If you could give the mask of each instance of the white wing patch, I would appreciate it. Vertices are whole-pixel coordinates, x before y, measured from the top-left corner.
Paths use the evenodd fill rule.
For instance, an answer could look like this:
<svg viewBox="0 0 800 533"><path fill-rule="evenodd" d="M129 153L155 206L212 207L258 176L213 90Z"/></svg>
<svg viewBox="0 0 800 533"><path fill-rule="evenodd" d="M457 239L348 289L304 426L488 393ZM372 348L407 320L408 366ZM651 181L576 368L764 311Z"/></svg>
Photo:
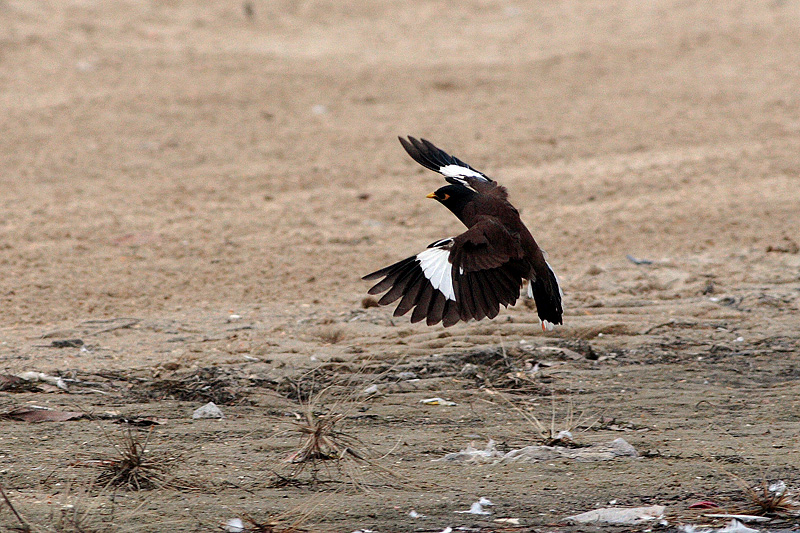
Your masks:
<svg viewBox="0 0 800 533"><path fill-rule="evenodd" d="M449 250L435 247L427 249L416 256L424 275L429 281L435 289L440 291L448 300L456 301L452 280L452 265L449 261Z"/></svg>
<svg viewBox="0 0 800 533"><path fill-rule="evenodd" d="M470 177L479 179L483 181L488 181L488 179L481 173L463 166L453 164L440 167L439 172L444 176L453 178L464 177Z"/></svg>

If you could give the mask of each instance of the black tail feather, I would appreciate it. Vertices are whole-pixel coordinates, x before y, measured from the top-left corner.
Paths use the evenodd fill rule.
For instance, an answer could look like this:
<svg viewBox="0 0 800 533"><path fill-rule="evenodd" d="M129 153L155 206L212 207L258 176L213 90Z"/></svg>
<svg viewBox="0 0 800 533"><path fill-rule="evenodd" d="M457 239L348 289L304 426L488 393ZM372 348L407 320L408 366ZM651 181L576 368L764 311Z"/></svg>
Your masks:
<svg viewBox="0 0 800 533"><path fill-rule="evenodd" d="M531 290L537 309L537 313L540 319L555 324L563 324L563 319L562 294L558 279L552 269L547 264L547 270L545 275L536 276L531 282Z"/></svg>

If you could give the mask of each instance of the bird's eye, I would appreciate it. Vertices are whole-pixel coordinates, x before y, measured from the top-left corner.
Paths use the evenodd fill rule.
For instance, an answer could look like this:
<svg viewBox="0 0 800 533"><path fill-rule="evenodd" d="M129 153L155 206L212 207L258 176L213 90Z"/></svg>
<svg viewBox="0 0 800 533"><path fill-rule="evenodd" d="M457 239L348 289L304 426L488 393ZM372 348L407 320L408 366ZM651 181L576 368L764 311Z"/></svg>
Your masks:
<svg viewBox="0 0 800 533"><path fill-rule="evenodd" d="M451 196L447 193L445 193L443 198L442 201L447 201L450 197Z"/></svg>

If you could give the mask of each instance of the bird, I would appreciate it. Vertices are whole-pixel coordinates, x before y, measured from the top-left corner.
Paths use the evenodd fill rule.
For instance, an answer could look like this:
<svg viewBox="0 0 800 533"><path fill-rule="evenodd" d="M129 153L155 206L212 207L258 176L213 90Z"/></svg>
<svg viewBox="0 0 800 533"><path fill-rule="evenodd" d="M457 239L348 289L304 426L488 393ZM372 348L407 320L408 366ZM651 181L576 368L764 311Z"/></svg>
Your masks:
<svg viewBox="0 0 800 533"><path fill-rule="evenodd" d="M411 158L424 167L442 175L448 184L427 195L449 209L467 228L463 233L431 243L424 251L364 276L363 280L379 280L367 293L375 295L385 292L378 301L378 305L388 305L400 299L393 316L402 316L411 311L411 323L424 321L430 326L440 323L447 328L461 321L492 319L498 315L500 306L515 305L523 285L527 281L527 296L534 300L542 328L546 331L563 322L562 292L558 278L541 249L521 219L518 210L509 202L507 189L486 175L427 141L410 137L399 137L400 143Z"/></svg>

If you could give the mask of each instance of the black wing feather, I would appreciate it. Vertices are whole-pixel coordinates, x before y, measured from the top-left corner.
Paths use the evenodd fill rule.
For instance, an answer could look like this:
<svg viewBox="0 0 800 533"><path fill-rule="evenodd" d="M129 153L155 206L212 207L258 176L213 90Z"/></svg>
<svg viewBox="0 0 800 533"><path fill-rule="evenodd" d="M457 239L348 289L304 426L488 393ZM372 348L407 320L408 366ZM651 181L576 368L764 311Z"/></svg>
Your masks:
<svg viewBox="0 0 800 533"><path fill-rule="evenodd" d="M435 293L427 310L427 315L426 324L429 326L435 325L441 321L443 317L447 300L443 293L437 290Z"/></svg>
<svg viewBox="0 0 800 533"><path fill-rule="evenodd" d="M402 316L412 309L418 300L420 292L424 285L427 282L421 269L415 275L413 280L408 283L408 290L401 300L394 312L394 316Z"/></svg>
<svg viewBox="0 0 800 533"><path fill-rule="evenodd" d="M451 300L447 300L445 304L445 309L443 314L442 323L444 327L449 327L457 323L461 318L459 307L456 301Z"/></svg>
<svg viewBox="0 0 800 533"><path fill-rule="evenodd" d="M468 284L469 297L471 298L475 311L473 317L476 320L481 320L486 317L485 305L483 300L482 289L476 277L473 272L468 272L465 277L467 278Z"/></svg>
<svg viewBox="0 0 800 533"><path fill-rule="evenodd" d="M402 297L405 292L409 282L414 280L416 271L422 271L418 264L412 262L402 270L387 293L382 296L379 301L379 305L386 305L391 303Z"/></svg>
<svg viewBox="0 0 800 533"><path fill-rule="evenodd" d="M420 293L416 306L412 313L411 320L412 324L418 322L426 318L429 305L434 295L433 294L434 290L432 285L426 280Z"/></svg>
<svg viewBox="0 0 800 533"><path fill-rule="evenodd" d="M499 305L494 294L495 289L489 281L487 275L487 271L479 271L474 273L476 279L481 289L481 295L483 299L484 308L487 318L492 319L496 317L499 311Z"/></svg>
<svg viewBox="0 0 800 533"><path fill-rule="evenodd" d="M440 168L449 165L455 165L469 169L479 174L488 180L485 175L459 159L443 151L425 139L419 139L409 136L407 140L402 137L398 137L403 147L410 156L421 165L436 172L440 172Z"/></svg>
<svg viewBox="0 0 800 533"><path fill-rule="evenodd" d="M461 320L467 321L475 317L476 313L474 302L472 299L469 289L469 281L463 276L456 277L454 281L454 287L459 309Z"/></svg>

